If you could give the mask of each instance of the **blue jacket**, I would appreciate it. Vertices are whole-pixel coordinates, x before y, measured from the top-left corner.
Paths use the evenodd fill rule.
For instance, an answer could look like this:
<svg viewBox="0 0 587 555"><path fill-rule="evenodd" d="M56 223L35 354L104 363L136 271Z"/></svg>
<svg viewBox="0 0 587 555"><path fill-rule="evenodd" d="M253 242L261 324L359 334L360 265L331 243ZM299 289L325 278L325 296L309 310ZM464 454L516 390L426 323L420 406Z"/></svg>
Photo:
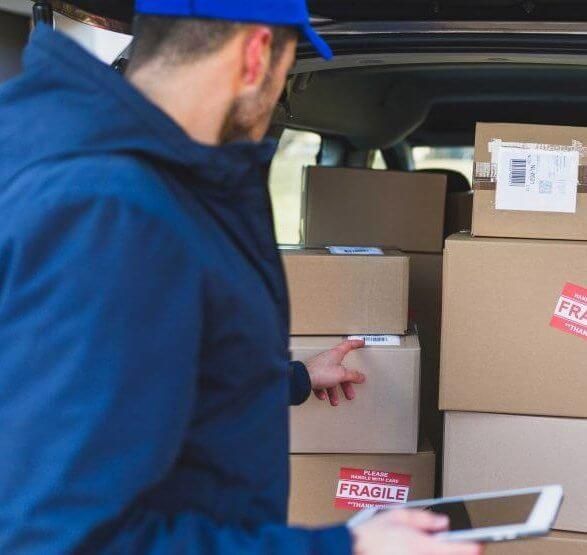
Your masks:
<svg viewBox="0 0 587 555"><path fill-rule="evenodd" d="M350 552L350 536L344 527L313 531L285 527L288 490L288 402L305 400L310 384L304 366L289 367L287 292L273 233L265 173L275 145L237 144L221 148L199 146L125 80L63 36L40 27L26 51L24 73L0 90L0 553L244 554L337 554Z"/></svg>

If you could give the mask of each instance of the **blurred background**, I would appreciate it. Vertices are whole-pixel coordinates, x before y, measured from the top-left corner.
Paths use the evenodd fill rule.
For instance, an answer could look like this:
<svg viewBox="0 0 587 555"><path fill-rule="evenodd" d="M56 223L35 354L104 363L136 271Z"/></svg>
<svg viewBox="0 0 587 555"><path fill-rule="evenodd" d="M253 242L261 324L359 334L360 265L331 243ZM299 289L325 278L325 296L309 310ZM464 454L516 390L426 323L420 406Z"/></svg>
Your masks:
<svg viewBox="0 0 587 555"><path fill-rule="evenodd" d="M0 80L6 79L17 72L20 66L20 57L30 29L30 16L33 4L30 0L0 0ZM68 19L55 13L56 27L72 37L106 63L112 62L115 58L130 42L130 36L94 28Z"/></svg>
<svg viewBox="0 0 587 555"><path fill-rule="evenodd" d="M321 137L317 134L300 130L286 129L281 138L278 152L273 164L270 179L270 186L276 221L276 229L278 241L283 244L300 244L300 239L302 173L305 166L314 165L322 143ZM30 15L33 3L29 0L0 0L0 82L17 74L20 68L20 59L30 31ZM55 14L56 27L71 37L104 62L110 63L130 44L130 36L91 27ZM459 171L468 176L472 175L473 148L442 148L414 147L412 154L414 169L443 168ZM373 152L371 168L379 170L387 169L380 151Z"/></svg>

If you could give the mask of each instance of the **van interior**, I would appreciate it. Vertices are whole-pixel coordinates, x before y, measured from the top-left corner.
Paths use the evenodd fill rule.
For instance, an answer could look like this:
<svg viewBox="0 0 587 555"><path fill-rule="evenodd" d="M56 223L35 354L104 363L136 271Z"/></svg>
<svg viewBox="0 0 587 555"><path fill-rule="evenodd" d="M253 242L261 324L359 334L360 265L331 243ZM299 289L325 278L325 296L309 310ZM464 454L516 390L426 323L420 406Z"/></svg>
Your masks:
<svg viewBox="0 0 587 555"><path fill-rule="evenodd" d="M517 0L473 1L439 0L381 1L314 0L309 2L317 26L336 52L332 63L317 58L308 44L299 44L298 59L276 112L270 134L281 142L270 176L278 242L285 245L301 245L302 171L308 165L389 170L438 172L447 175L448 192L463 192L471 189L475 132L477 122L524 123L587 127L587 3L562 0ZM127 2L97 2L78 0L77 5L117 22L112 28L127 31L132 11ZM2 51L6 36L0 32L0 81L2 76ZM18 17L0 13L0 30L3 17Z"/></svg>
<svg viewBox="0 0 587 555"><path fill-rule="evenodd" d="M299 163L412 171L425 169L447 172L448 191L463 191L471 181L474 138L476 122L524 123L587 126L586 90L587 78L587 58L578 51L563 53L560 44L548 33L540 50L524 51L512 44L499 49L487 43L455 51L443 45L444 34L425 51L360 54L344 54L334 59L334 69L322 61L301 59L295 69L275 118L274 134L278 137L283 133L282 146L289 148L288 168L294 172L292 154L294 140L309 142ZM274 171L282 175L279 156L287 157L288 153L281 148ZM278 235L282 210L277 199L276 207ZM284 233L287 242L296 242L291 232ZM276 192L280 186L276 176L271 185ZM312 148L315 159L307 154ZM313 133L302 138L301 132ZM284 213L283 219L292 218Z"/></svg>

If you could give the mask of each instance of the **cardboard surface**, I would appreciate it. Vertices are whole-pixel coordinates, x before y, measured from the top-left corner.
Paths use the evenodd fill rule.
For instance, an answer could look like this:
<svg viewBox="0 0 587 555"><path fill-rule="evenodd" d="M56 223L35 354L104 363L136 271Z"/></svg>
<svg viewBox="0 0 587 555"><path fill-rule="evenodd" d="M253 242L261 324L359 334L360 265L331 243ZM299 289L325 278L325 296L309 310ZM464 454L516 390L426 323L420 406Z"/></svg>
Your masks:
<svg viewBox="0 0 587 555"><path fill-rule="evenodd" d="M549 537L540 539L496 544L489 545L486 550L485 555L585 555L587 552L587 534L581 534L558 532L553 532Z"/></svg>
<svg viewBox="0 0 587 555"><path fill-rule="evenodd" d="M381 471L410 476L411 482L408 501L431 498L434 494L435 454L429 447L424 447L418 454L410 455L291 455L291 487L289 511L289 521L291 525L312 526L341 523L352 517L355 512L347 509L336 509L335 505L341 469L362 469L374 471Z"/></svg>
<svg viewBox="0 0 587 555"><path fill-rule="evenodd" d="M325 249L282 250L290 297L292 335L404 334L408 328L409 258L397 251L387 251L384 256L344 255L331 255Z"/></svg>
<svg viewBox="0 0 587 555"><path fill-rule="evenodd" d="M474 238L462 233L447 239L445 254L440 399L441 410L452 410L587 418L587 376L586 365L587 339L558 329L551 324L566 284L587 287L587 242ZM575 306L581 316L581 302L573 301L567 305L567 315ZM582 324L569 322L575 329L582 330Z"/></svg>
<svg viewBox="0 0 587 555"><path fill-rule="evenodd" d="M499 210L495 209L496 189L481 189L475 179L472 233L476 236L587 240L587 193L579 191L577 204L577 212L572 214ZM491 162L491 157L488 147L489 142L495 139L500 139L504 141L558 145L570 145L577 140L587 147L587 128L578 128L559 126L548 126L517 124L496 124L478 123L476 132L475 153L475 164ZM587 161L583 158L580 163L585 166Z"/></svg>
<svg viewBox="0 0 587 555"><path fill-rule="evenodd" d="M409 253L410 261L410 286L409 309L410 319L417 326L421 348L421 429L423 436L429 438L434 449L439 452L442 447L442 415L438 408L440 353L440 341L442 294L442 270L443 258L441 254L429 254Z"/></svg>
<svg viewBox="0 0 587 555"><path fill-rule="evenodd" d="M445 237L463 231L471 231L472 225L472 215L474 194L472 190L468 192L451 193L447 195L446 205L445 228Z"/></svg>
<svg viewBox="0 0 587 555"><path fill-rule="evenodd" d="M587 457L587 419L550 418L476 413L456 413L450 412L445 415L445 441L443 494L449 496L507 489L513 489L553 484L560 484L564 487L565 499L554 528L558 530L587 533L587 473L584 468Z"/></svg>
<svg viewBox="0 0 587 555"><path fill-rule="evenodd" d="M305 169L305 198L303 203L304 243L311 247L346 245L391 247L410 252L442 252L446 187L446 176L434 174L324 167L310 167Z"/></svg>
<svg viewBox="0 0 587 555"><path fill-rule="evenodd" d="M418 445L418 427L420 372L420 348L416 334L402 337L400 346L372 346L350 353L344 361L346 367L363 371L367 377L366 384L355 386L357 397L348 402L341 393L340 406L332 407L328 401L320 401L314 395L302 406L291 408L291 453L416 453ZM293 337L290 342L293 360L305 361L341 343L345 337Z"/></svg>

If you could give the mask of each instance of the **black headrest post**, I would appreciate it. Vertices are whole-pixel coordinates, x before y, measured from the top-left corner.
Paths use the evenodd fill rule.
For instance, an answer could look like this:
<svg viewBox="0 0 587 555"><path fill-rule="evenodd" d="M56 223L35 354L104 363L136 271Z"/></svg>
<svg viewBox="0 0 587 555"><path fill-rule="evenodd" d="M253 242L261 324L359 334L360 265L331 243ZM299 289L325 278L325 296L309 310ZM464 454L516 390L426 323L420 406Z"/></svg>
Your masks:
<svg viewBox="0 0 587 555"><path fill-rule="evenodd" d="M126 70L128 64L128 60L126 58L120 57L119 56L112 64L112 68L117 72L121 74L124 74Z"/></svg>
<svg viewBox="0 0 587 555"><path fill-rule="evenodd" d="M50 3L46 1L41 0L36 2L33 6L32 13L33 22L35 26L39 23L49 24L52 28L54 24L53 11L52 7Z"/></svg>

